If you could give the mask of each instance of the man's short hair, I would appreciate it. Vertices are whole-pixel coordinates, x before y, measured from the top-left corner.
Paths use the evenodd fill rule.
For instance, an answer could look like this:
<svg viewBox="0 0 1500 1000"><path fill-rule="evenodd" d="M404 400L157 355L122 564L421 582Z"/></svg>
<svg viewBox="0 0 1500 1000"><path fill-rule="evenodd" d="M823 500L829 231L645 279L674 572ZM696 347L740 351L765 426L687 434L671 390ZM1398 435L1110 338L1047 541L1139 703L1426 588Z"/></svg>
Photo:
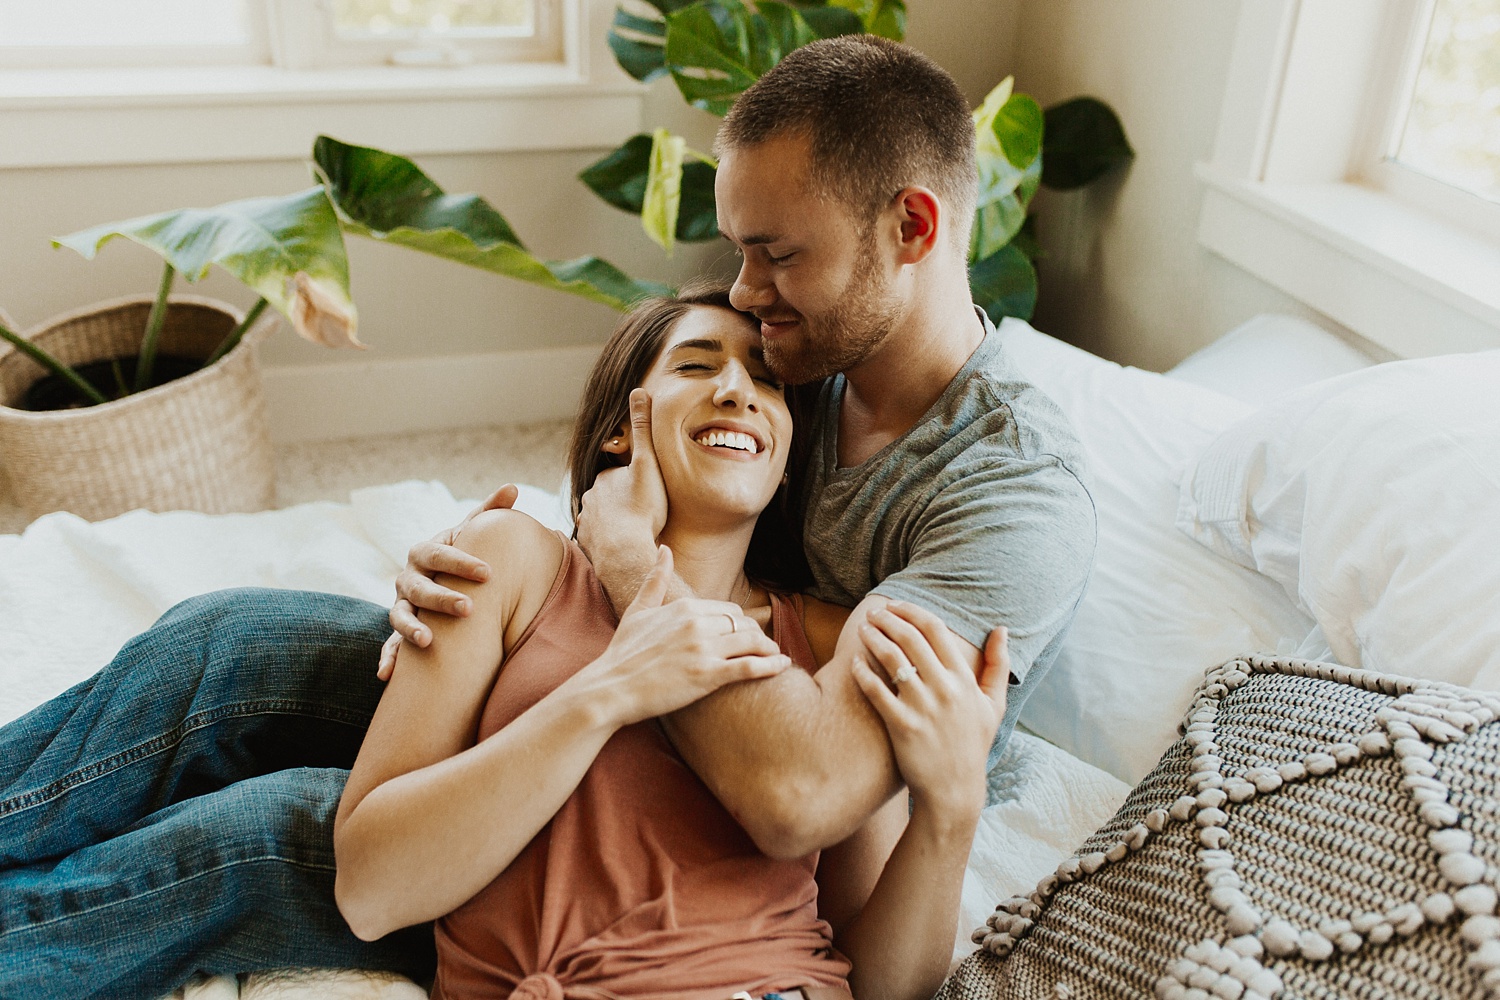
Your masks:
<svg viewBox="0 0 1500 1000"><path fill-rule="evenodd" d="M871 35L848 35L814 42L791 52L736 100L718 132L714 148L721 151L752 146L784 135L805 135L811 140L812 182L820 193L831 195L850 207L857 219L870 224L900 189L915 184L933 189L952 213L953 237L966 249L977 193L974 125L967 101L951 76L927 57L904 45Z"/></svg>

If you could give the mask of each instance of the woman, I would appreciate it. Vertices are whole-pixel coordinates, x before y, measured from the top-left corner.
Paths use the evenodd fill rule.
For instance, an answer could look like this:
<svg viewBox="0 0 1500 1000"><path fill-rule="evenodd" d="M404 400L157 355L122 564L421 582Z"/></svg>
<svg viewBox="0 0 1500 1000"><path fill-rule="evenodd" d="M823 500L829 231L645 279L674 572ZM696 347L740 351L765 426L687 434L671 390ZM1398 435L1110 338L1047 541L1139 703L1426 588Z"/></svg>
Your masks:
<svg viewBox="0 0 1500 1000"><path fill-rule="evenodd" d="M902 681L899 695L864 661L855 676L891 734L896 759L913 797L909 824L899 796L839 849L841 862L819 871L818 858L768 859L683 764L654 720L727 685L827 661L846 611L777 593L788 551L775 551L777 505L794 428L786 400L761 360L758 328L717 291L639 306L618 329L592 376L573 444L574 506L599 472L630 454L627 396L637 385L651 394L653 442L670 506L656 566L619 622L581 549L518 512L489 512L465 527L458 544L501 569L485 584L460 583L475 613L431 622L436 639L428 649L405 648L344 791L335 828L339 906L358 935L371 940L397 928L437 918L437 998L646 996L709 1000L803 989L808 996L930 996L945 970L962 872L984 794L983 756L999 722L1003 685L989 698L966 667L946 665L932 650L932 617L904 605L875 620L885 637L870 645L885 675ZM680 630L679 656L645 658L635 649L663 629ZM701 599L687 608L661 605L673 570ZM771 639L752 623L751 612L770 608ZM859 915L830 929L818 913Z"/></svg>

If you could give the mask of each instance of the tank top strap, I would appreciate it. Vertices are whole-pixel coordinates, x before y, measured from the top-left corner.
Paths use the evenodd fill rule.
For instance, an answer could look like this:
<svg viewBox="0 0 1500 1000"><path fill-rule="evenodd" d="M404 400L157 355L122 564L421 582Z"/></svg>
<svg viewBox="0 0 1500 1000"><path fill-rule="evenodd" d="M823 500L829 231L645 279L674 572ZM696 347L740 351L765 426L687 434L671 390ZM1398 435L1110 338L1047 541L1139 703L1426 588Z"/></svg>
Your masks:
<svg viewBox="0 0 1500 1000"><path fill-rule="evenodd" d="M784 595L771 592L772 624L772 637L797 666L811 673L816 671L819 666L812 651L803 620L803 599L801 594Z"/></svg>

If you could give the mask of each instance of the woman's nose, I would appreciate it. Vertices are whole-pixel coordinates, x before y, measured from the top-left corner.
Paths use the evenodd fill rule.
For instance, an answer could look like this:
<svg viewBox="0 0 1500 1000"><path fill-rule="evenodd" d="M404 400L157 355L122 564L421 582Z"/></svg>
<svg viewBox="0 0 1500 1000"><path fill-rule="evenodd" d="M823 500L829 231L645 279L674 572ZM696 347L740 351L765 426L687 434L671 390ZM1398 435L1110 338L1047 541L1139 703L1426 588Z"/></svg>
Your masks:
<svg viewBox="0 0 1500 1000"><path fill-rule="evenodd" d="M723 407L742 407L751 412L758 411L758 405L755 399L755 382L745 367L737 362L732 362L724 367L718 375L714 398L715 405Z"/></svg>

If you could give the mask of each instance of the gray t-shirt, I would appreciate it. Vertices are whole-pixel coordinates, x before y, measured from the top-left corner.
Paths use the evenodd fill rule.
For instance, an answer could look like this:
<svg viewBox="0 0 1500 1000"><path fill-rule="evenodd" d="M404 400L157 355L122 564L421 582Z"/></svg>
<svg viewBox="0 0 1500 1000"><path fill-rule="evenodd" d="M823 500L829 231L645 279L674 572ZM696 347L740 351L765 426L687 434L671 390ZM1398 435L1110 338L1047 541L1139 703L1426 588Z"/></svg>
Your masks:
<svg viewBox="0 0 1500 1000"><path fill-rule="evenodd" d="M1022 705L1053 660L1083 594L1096 548L1096 512L1085 482L1081 446L1061 409L1020 375L989 318L982 314L986 338L926 414L900 438L856 467L837 468L838 415L846 381L840 374L824 383L813 416L804 496L804 540L818 598L851 607L872 592L929 609L965 639L981 649L993 627L1007 626L1012 670L1019 683L1010 688L1006 715L989 758L992 766L1012 731Z"/></svg>

